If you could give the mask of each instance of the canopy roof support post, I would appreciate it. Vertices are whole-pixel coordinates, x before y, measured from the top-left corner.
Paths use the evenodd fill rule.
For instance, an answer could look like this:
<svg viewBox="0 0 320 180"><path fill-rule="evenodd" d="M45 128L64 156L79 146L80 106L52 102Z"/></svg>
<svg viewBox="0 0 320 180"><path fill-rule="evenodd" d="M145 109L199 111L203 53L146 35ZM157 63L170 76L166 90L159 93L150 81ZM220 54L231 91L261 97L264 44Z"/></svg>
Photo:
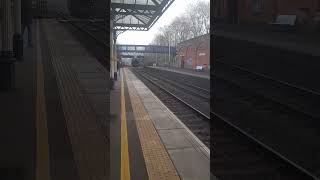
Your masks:
<svg viewBox="0 0 320 180"><path fill-rule="evenodd" d="M1 0L1 5L2 9L0 13L1 13L2 19L1 23L2 23L1 27L2 29L1 34L2 46L0 60L0 90L9 90L13 88L14 88L15 80L15 63L14 65L15 60L13 56L12 47L12 41L13 33L12 29L13 24L12 17L12 4L11 0Z"/></svg>
<svg viewBox="0 0 320 180"><path fill-rule="evenodd" d="M13 37L13 50L15 58L19 59L17 60L22 60L23 54L23 40L21 30L21 0L14 0L14 4L15 10L14 12L15 16L15 31Z"/></svg>
<svg viewBox="0 0 320 180"><path fill-rule="evenodd" d="M2 14L2 36L2 47L1 52L2 56L11 57L12 57L12 14L11 0L1 0Z"/></svg>
<svg viewBox="0 0 320 180"><path fill-rule="evenodd" d="M117 79L117 58L116 45L117 39L116 30L114 30L113 33L113 50L112 48L113 54L113 66L114 78Z"/></svg>
<svg viewBox="0 0 320 180"><path fill-rule="evenodd" d="M110 36L110 58L111 56L110 63L110 78L113 79L114 79L114 71L113 71L114 69L113 64L114 66L113 60L114 62L113 58L114 60L114 45L113 38L114 34L113 31L114 33L113 26L113 21L111 18L110 25L110 33L111 31Z"/></svg>

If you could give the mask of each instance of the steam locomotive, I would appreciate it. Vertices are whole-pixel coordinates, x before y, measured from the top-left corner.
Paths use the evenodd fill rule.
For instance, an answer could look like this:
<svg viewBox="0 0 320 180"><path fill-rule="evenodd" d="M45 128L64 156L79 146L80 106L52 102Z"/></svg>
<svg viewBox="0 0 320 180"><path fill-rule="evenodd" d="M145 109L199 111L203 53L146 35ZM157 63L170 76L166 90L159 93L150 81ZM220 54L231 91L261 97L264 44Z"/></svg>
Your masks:
<svg viewBox="0 0 320 180"><path fill-rule="evenodd" d="M144 66L144 62L143 58L137 57L138 58L133 58L132 61L132 66L135 67L143 67Z"/></svg>

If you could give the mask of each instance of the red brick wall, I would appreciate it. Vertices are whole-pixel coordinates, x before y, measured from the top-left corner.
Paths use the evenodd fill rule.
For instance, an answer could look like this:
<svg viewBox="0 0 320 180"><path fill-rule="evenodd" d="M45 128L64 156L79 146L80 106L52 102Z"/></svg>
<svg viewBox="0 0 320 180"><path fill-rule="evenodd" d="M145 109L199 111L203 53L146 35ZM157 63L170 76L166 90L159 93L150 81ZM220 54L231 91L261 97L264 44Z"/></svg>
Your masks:
<svg viewBox="0 0 320 180"><path fill-rule="evenodd" d="M239 4L239 23L250 23L248 24L255 23L267 23L272 22L274 15L275 17L276 11L275 4L275 0L266 0L262 1L263 12L261 14L257 15L253 15L252 10L251 4L251 0L241 0L241 2Z"/></svg>
<svg viewBox="0 0 320 180"><path fill-rule="evenodd" d="M296 14L299 8L306 8L310 9L310 17L314 14L317 9L320 9L320 0L262 0L263 8L263 12L258 15L253 15L251 5L253 0L238 0L239 22L242 23L256 24L257 23L268 23L274 20L275 17L279 14ZM217 0L217 7L214 7L214 10L218 12L214 13L216 17L227 17L228 8L227 4L228 0Z"/></svg>
<svg viewBox="0 0 320 180"><path fill-rule="evenodd" d="M198 65L203 65L210 66L210 37L207 33L207 35L200 36L200 37L188 40L184 42L178 44L177 49L177 60L182 63L180 63L180 68L184 63L184 68L194 68Z"/></svg>

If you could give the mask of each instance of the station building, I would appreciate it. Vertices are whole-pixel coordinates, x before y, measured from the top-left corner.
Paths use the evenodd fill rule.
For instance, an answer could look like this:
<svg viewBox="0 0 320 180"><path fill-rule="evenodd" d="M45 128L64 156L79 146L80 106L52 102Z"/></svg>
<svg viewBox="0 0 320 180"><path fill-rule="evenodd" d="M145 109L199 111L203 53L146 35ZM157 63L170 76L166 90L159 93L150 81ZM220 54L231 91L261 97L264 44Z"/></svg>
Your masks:
<svg viewBox="0 0 320 180"><path fill-rule="evenodd" d="M304 28L310 28L314 25L319 24L320 12L320 0L238 0L217 0L215 6L214 15L215 19L219 21L231 23L248 24L266 24L270 23L274 21L278 15L296 15L299 24L302 24Z"/></svg>
<svg viewBox="0 0 320 180"><path fill-rule="evenodd" d="M176 58L178 63L178 66L181 68L191 69L195 69L195 67L200 65L205 67L205 69L210 69L210 34L206 34L201 36L190 39L182 42L177 45L177 54Z"/></svg>

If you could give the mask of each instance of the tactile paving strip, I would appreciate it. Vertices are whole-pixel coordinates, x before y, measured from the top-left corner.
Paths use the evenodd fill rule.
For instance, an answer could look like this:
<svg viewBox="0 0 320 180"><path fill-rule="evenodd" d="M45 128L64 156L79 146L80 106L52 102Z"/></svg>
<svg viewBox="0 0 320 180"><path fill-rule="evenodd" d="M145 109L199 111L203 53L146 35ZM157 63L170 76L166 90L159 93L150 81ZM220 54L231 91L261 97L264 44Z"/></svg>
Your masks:
<svg viewBox="0 0 320 180"><path fill-rule="evenodd" d="M124 70L125 74L127 81L126 81L128 86L130 99L132 106L133 111L142 149L148 174L150 180L181 180L170 158L168 153L165 148L153 124L153 123L145 109L143 104L135 88L130 80L130 76L127 73L125 68Z"/></svg>
<svg viewBox="0 0 320 180"><path fill-rule="evenodd" d="M69 39L75 41L70 33L65 30L60 24L55 21L43 22L44 31L47 36L47 40L51 57L49 55L48 58L52 58L52 62L56 75L59 91L67 126L68 131L71 142L78 173L81 180L97 180L108 179L107 170L107 166L108 160L106 151L108 147L98 129L96 122L96 116L92 108L89 104L86 96L82 95L80 87L75 74L73 71L69 62L69 58L65 56L63 49L68 47L62 44L64 40ZM79 51L86 51L79 43Z"/></svg>

